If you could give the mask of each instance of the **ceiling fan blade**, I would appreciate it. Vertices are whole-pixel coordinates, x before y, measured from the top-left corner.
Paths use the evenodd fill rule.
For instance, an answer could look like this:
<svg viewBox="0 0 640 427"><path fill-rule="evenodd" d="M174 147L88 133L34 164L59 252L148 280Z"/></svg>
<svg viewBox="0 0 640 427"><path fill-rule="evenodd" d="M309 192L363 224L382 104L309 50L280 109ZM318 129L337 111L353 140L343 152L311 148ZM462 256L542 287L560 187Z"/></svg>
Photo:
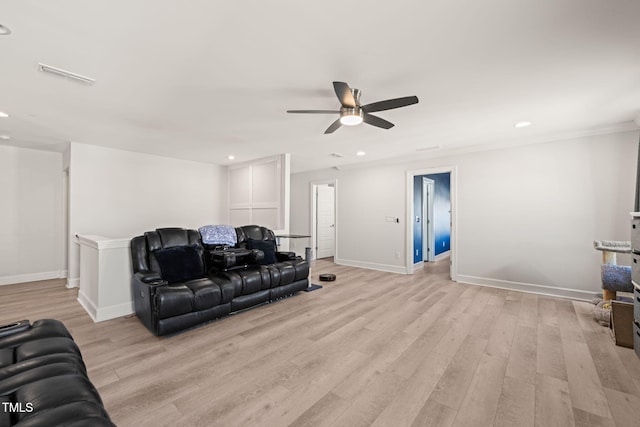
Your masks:
<svg viewBox="0 0 640 427"><path fill-rule="evenodd" d="M394 124L383 119L379 117L366 113L363 116L363 121L371 125L385 129L389 129L393 127L395 125Z"/></svg>
<svg viewBox="0 0 640 427"><path fill-rule="evenodd" d="M315 114L339 114L340 112L341 111L329 110L287 110L287 113L294 113Z"/></svg>
<svg viewBox="0 0 640 427"><path fill-rule="evenodd" d="M333 84L335 92L343 107L350 108L356 108L356 102L354 97L347 83L334 81Z"/></svg>
<svg viewBox="0 0 640 427"><path fill-rule="evenodd" d="M404 97L386 100L373 103L362 106L362 110L368 113L393 109L415 104L419 102L417 96L410 96L408 97Z"/></svg>
<svg viewBox="0 0 640 427"><path fill-rule="evenodd" d="M340 119L338 119L332 123L326 130L324 133L327 134L332 133L340 127L341 127L342 123L341 125Z"/></svg>

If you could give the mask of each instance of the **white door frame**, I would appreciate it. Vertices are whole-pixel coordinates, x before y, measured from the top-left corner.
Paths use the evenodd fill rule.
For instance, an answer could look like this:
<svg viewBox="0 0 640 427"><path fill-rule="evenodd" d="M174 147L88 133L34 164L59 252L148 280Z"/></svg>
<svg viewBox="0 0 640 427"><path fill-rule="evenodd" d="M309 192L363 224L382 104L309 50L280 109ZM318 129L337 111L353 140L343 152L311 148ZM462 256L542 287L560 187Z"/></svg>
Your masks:
<svg viewBox="0 0 640 427"><path fill-rule="evenodd" d="M309 194L310 202L310 223L309 223L310 246L312 249L312 260L317 259L317 237L316 224L317 220L316 213L316 208L315 187L319 185L333 185L334 189L334 225L335 223L334 232L334 263L338 258L338 238L339 234L338 215L338 179L331 179L329 180L325 180L311 181Z"/></svg>
<svg viewBox="0 0 640 427"><path fill-rule="evenodd" d="M434 224L433 218L434 214L434 206L433 202L434 190L434 180L424 177L423 176L422 183L422 239L423 245L422 252L423 256L422 257L423 261L432 262L435 260L435 247Z"/></svg>
<svg viewBox="0 0 640 427"><path fill-rule="evenodd" d="M457 281L457 208L457 166L444 166L442 167L437 167L414 170L408 170L406 177L406 235L406 270L407 274L413 274L414 270L413 256L407 256L414 253L413 225L415 216L413 203L414 187L414 177L416 176L443 173L450 173L450 191L451 213L450 252L450 276L452 281Z"/></svg>

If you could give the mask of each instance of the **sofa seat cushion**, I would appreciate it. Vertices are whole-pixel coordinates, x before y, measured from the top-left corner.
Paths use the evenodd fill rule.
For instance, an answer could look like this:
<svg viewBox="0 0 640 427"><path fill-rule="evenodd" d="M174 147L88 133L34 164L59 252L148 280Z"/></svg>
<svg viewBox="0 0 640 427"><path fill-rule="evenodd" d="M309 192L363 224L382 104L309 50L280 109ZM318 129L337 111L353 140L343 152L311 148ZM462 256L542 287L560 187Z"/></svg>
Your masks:
<svg viewBox="0 0 640 427"><path fill-rule="evenodd" d="M245 270L238 273L241 278L242 282L241 295L246 295L254 293L260 291L262 286L262 277L259 270Z"/></svg>
<svg viewBox="0 0 640 427"><path fill-rule="evenodd" d="M78 402L64 403L60 406L41 412L34 412L27 417L24 417L17 426L20 427L46 427L63 425L67 427L114 427L115 425L109 421L108 414L101 405L94 402L86 401L76 401Z"/></svg>
<svg viewBox="0 0 640 427"><path fill-rule="evenodd" d="M156 295L156 306L158 317L162 319L188 313L193 311L193 291L184 285L173 285L158 288Z"/></svg>
<svg viewBox="0 0 640 427"><path fill-rule="evenodd" d="M293 266L295 270L295 276L294 281L305 279L309 276L309 263L304 260L295 260L287 262L287 263Z"/></svg>
<svg viewBox="0 0 640 427"><path fill-rule="evenodd" d="M15 353L15 361L19 362L47 355L56 354L74 354L78 357L80 357L80 351L72 338L62 337L49 337L27 342L16 348Z"/></svg>
<svg viewBox="0 0 640 427"><path fill-rule="evenodd" d="M14 357L13 353L14 353L12 348L9 348L5 349L0 349L0 373L2 368L10 365L14 363Z"/></svg>
<svg viewBox="0 0 640 427"><path fill-rule="evenodd" d="M177 246L173 247L160 249L153 251L152 256L154 256L159 266L163 279L170 283L175 283L187 281L202 277L204 273L204 266L201 254L195 246Z"/></svg>
<svg viewBox="0 0 640 427"><path fill-rule="evenodd" d="M20 344L32 341L40 340L41 338L58 337L64 337L71 338L71 336L62 323L56 320L50 319L42 319L34 322L29 329L21 333L17 333L6 336L0 337L0 348L14 347Z"/></svg>
<svg viewBox="0 0 640 427"><path fill-rule="evenodd" d="M279 277L279 281L274 281L272 277L272 287L287 285L291 283L295 280L296 275L296 271L294 267L291 263L287 262L283 262L281 263L277 263L269 266L273 276L273 270L277 270Z"/></svg>
<svg viewBox="0 0 640 427"><path fill-rule="evenodd" d="M44 355L20 361L16 361L4 367L0 368L0 383L8 378L26 371L43 366L59 363L63 363L75 365L79 369L86 373L86 368L80 354L76 354L71 352L69 353L64 353L44 354Z"/></svg>
<svg viewBox="0 0 640 427"><path fill-rule="evenodd" d="M268 267L259 266L242 270L238 270L221 273L222 277L229 281L234 290L234 297L246 295L270 288L271 284L271 277L269 273Z"/></svg>
<svg viewBox="0 0 640 427"><path fill-rule="evenodd" d="M66 375L74 375L81 376L86 375L84 368L79 366L73 362L62 362L43 365L16 373L2 380L0 384L0 395L7 395L15 392L26 385L48 378L58 377Z"/></svg>
<svg viewBox="0 0 640 427"><path fill-rule="evenodd" d="M190 289L193 294L192 306L194 310L201 310L211 308L220 304L221 304L222 295L220 287L210 279L206 278L199 279L193 280L185 283L185 286Z"/></svg>
<svg viewBox="0 0 640 427"><path fill-rule="evenodd" d="M30 402L36 410L30 413L26 412L17 414L20 421L27 422L28 418L37 414L44 414L51 410L62 407L72 402L89 405L96 408L96 416L106 416L106 412L102 409L102 401L97 391L91 382L83 375L72 374L68 374L45 378L32 382L23 386L15 392L15 402ZM59 425L64 423L61 419L56 420L49 418L49 425ZM67 414L67 419L70 418L71 414Z"/></svg>

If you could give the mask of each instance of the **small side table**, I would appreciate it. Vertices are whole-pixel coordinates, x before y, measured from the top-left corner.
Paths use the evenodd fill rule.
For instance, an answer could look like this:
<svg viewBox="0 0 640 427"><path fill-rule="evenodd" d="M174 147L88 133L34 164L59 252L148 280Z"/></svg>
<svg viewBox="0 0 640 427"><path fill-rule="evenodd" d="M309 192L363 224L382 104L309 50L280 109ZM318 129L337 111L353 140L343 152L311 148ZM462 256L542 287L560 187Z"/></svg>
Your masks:
<svg viewBox="0 0 640 427"><path fill-rule="evenodd" d="M291 234L288 234L284 235L276 235L276 242L279 247L280 243L280 240L278 240L282 238L293 239L310 238L311 236L309 235ZM305 247L305 260L309 262L311 261L312 255L312 249L309 247Z"/></svg>

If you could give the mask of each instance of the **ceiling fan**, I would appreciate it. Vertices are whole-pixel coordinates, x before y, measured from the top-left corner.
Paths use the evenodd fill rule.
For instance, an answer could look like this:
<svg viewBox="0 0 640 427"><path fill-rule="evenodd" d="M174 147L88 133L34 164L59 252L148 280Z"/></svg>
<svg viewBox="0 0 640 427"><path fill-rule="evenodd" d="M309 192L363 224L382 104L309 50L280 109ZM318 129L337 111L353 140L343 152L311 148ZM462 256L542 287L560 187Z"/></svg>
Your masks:
<svg viewBox="0 0 640 427"><path fill-rule="evenodd" d="M361 91L358 89L350 88L347 83L334 81L333 84L335 92L341 104L341 108L337 111L331 110L288 110L287 113L320 114L338 114L341 116L329 126L324 133L327 134L332 133L337 130L340 126L345 125L349 126L359 124L363 122L385 129L390 129L395 124L369 113L398 108L418 103L418 98L415 96L396 98L377 102L365 105L360 105L360 99Z"/></svg>

